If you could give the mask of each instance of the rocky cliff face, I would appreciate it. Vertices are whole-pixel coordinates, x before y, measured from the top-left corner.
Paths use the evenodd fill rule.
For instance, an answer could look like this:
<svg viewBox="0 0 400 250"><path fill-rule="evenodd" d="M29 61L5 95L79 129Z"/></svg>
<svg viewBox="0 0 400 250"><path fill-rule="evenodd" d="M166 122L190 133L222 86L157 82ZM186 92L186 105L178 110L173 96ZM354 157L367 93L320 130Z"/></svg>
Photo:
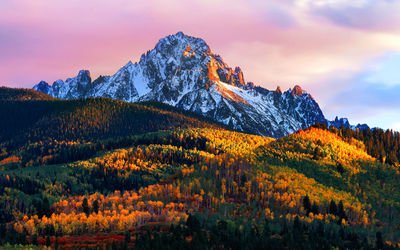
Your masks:
<svg viewBox="0 0 400 250"><path fill-rule="evenodd" d="M214 54L204 40L186 35L179 31L177 34L165 37L156 44L155 48L142 55L140 61L135 63L129 62L115 74L111 76L102 76L92 82L89 71L81 70L78 75L65 81L59 80L50 85L44 82L37 84L34 89L48 94L56 98L67 99L91 97L107 97L130 102L151 101L158 101L201 114L240 130L265 136L280 137L304 128L316 123L328 123L315 100L307 93L298 86L285 92L278 87L276 91L271 91L255 85L251 82L245 82L244 74L239 67L233 68L229 67L220 56Z"/></svg>

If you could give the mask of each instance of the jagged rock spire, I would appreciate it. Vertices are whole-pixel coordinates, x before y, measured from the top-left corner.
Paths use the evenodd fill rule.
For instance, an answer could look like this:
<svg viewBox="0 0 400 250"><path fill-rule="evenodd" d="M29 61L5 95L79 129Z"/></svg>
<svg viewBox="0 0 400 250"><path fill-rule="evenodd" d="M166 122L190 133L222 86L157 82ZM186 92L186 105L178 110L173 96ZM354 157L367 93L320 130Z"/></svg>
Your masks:
<svg viewBox="0 0 400 250"><path fill-rule="evenodd" d="M296 86L293 88L292 94L298 96L302 96L304 92L302 88L298 85L294 85Z"/></svg>
<svg viewBox="0 0 400 250"><path fill-rule="evenodd" d="M277 86L277 88L275 92L279 94L280 95L284 94L283 93L280 87L281 86Z"/></svg>

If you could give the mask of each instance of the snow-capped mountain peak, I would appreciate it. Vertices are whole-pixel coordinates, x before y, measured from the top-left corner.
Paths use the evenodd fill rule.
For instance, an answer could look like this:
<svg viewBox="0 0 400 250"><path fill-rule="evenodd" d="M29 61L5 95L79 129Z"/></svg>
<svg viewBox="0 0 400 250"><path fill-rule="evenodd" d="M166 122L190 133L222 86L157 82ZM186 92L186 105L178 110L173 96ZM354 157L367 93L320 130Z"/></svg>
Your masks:
<svg viewBox="0 0 400 250"><path fill-rule="evenodd" d="M244 74L239 67L230 68L219 55L214 54L203 39L186 35L181 32L160 39L153 49L142 55L139 61L135 63L129 62L121 68L112 76L102 76L92 82L89 71L83 69L75 78L70 78L65 81L58 80L50 86L42 81L33 88L58 98L67 99L100 96L123 100L128 102L149 101L158 101L201 114L237 129L256 134L278 137L309 126L317 122L327 123L318 105L313 98L297 85L291 90L284 92L278 87L276 91L270 91L245 80Z"/></svg>

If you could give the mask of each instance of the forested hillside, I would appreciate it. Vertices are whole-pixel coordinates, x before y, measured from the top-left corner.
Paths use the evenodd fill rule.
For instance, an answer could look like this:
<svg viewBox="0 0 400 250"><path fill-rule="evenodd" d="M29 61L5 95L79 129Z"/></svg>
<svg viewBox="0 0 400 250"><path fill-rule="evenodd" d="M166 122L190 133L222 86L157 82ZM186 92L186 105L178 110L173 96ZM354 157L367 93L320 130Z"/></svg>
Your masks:
<svg viewBox="0 0 400 250"><path fill-rule="evenodd" d="M37 100L54 100L54 98L44 93L29 89L22 89L14 88L0 87L0 100L3 101L16 101Z"/></svg>
<svg viewBox="0 0 400 250"><path fill-rule="evenodd" d="M399 247L400 237L400 176L399 167L372 155L368 145L354 136L343 136L343 132L314 127L277 139L235 132L192 115L178 112L171 107L155 104L131 104L105 99L91 99L70 101L48 100L9 100L0 102L11 110L0 109L10 120L2 122L2 158L0 165L0 245L7 246L18 244L34 247L50 246L61 249L103 248L124 249L193 249L367 249L394 249ZM12 137L7 137L7 123Z"/></svg>
<svg viewBox="0 0 400 250"><path fill-rule="evenodd" d="M6 118L0 120L0 162L13 162L17 158L26 166L54 163L61 163L84 158L91 156L97 151L101 149L118 147L126 141L134 140L131 136L149 132L181 128L203 127L210 128L227 128L223 125L217 124L197 115L164 104L148 102L139 104L122 102L104 98L95 98L72 100L58 100L32 90L0 88L0 117Z"/></svg>
<svg viewBox="0 0 400 250"><path fill-rule="evenodd" d="M329 131L338 135L345 140L350 142L355 139L363 142L367 153L376 158L383 163L387 163L391 165L399 166L400 152L400 133L392 130L384 130L379 128L375 128L371 129L370 128L353 130L348 127L341 127L338 129L334 127L330 127ZM327 126L323 124L316 124L312 127L315 127L327 130Z"/></svg>

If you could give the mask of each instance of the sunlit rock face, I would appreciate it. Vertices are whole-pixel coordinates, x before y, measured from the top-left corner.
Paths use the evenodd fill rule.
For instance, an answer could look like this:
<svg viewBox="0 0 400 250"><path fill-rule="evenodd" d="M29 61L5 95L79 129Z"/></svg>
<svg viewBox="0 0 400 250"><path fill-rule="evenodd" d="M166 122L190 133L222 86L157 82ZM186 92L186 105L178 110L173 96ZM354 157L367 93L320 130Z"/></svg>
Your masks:
<svg viewBox="0 0 400 250"><path fill-rule="evenodd" d="M251 82L246 82L242 70L238 67L232 68L227 65L219 55L214 54L204 40L186 35L182 32L160 39L155 48L142 55L139 62L134 63L129 62L111 76L101 76L92 82L89 71L82 70L76 77L67 79L66 81L58 80L51 86L44 82L37 84L34 89L61 99L69 99L91 97L107 97L130 102L151 101L157 101L198 113L242 131L267 136L278 137L286 135L309 126L317 122L327 123L321 110L313 98L298 86L285 92L278 87L276 91L270 91Z"/></svg>

